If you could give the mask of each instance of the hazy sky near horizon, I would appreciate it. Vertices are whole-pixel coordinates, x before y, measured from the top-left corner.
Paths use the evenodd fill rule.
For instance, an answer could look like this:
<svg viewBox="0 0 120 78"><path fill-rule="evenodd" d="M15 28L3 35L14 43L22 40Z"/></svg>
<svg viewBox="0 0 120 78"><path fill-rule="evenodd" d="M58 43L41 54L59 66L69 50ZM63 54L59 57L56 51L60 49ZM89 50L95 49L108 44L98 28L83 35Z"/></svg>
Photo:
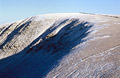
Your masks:
<svg viewBox="0 0 120 78"><path fill-rule="evenodd" d="M120 0L0 0L0 24L11 22L27 18L28 17L29 17L42 14L55 13L74 13L83 12L90 13L107 14L113 14L120 15Z"/></svg>

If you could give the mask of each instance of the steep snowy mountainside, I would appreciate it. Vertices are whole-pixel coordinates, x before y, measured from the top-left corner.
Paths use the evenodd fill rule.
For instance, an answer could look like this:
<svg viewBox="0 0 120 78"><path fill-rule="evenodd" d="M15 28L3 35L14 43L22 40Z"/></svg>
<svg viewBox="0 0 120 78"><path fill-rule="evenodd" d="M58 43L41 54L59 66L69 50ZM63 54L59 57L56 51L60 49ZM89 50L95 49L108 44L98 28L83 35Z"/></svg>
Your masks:
<svg viewBox="0 0 120 78"><path fill-rule="evenodd" d="M119 32L120 26L120 19L119 15L114 16L110 15L85 14L77 13L63 13L59 14L48 14L35 16L11 23L7 24L0 25L0 74L0 78L119 78L120 76L120 34L120 30Z"/></svg>
<svg viewBox="0 0 120 78"><path fill-rule="evenodd" d="M51 14L43 15L35 16L28 18L25 19L25 20L14 22L3 27L1 25L2 29L1 27L0 45L1 43L0 47L1 56L4 55L4 56L0 58L2 58L6 56L6 57L13 54L17 53L26 47L33 41L49 28L51 26L53 25L51 24L55 24L54 27L56 26L64 20L67 19L77 18L79 19L78 15L79 16L80 15L82 20L83 18L86 19L86 17L84 18L85 15L84 14L82 15L81 13L81 15L76 13L76 15L74 16L70 16L75 14L60 14L62 15L55 14ZM64 25L60 26L54 31L57 31L58 32ZM69 21L65 23L66 24L70 22L71 21ZM87 17L89 18L89 14ZM64 21L63 23L64 24Z"/></svg>

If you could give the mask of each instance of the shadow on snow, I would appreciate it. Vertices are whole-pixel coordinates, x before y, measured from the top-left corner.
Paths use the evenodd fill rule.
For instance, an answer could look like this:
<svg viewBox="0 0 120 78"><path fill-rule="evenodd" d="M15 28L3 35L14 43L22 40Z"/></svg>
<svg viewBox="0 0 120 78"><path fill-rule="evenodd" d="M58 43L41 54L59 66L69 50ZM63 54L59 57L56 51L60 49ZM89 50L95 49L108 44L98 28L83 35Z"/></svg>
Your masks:
<svg viewBox="0 0 120 78"><path fill-rule="evenodd" d="M46 37L48 34L52 32L67 21L70 21L67 19L62 22L57 26L54 27L55 24L53 24L53 26L47 30L40 36L37 38L29 45L23 50L17 54L11 56L4 59L0 60L0 78L35 78L42 78L46 76L49 72L50 71L55 67L53 66L59 65L59 60L63 58L65 55L69 54L71 49L75 46L87 40L82 40L91 32L87 31L94 25L89 25L89 23L87 22L82 22L80 23L78 19L75 19L71 22L65 26L56 34L47 38ZM36 43L41 39L43 40L39 42L40 43Z"/></svg>

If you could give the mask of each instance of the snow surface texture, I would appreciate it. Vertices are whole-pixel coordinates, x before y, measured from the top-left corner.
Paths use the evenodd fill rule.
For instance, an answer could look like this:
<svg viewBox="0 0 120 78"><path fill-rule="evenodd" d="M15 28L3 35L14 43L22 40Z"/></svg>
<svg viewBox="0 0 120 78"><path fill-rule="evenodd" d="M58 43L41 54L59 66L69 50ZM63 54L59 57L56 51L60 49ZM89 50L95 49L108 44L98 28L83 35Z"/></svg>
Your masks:
<svg viewBox="0 0 120 78"><path fill-rule="evenodd" d="M23 20L7 24L0 25L0 74L0 78L120 78L120 41L120 30L119 32L120 26L120 16L104 15L87 14L75 13L63 13L61 14L50 14L34 16Z"/></svg>

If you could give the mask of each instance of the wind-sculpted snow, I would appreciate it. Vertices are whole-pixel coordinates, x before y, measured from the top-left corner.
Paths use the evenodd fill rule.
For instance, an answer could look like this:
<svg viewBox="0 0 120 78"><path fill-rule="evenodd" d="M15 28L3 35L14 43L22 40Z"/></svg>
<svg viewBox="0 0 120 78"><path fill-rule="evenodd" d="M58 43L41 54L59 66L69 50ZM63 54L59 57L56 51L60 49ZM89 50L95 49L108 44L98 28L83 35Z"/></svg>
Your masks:
<svg viewBox="0 0 120 78"><path fill-rule="evenodd" d="M71 21L70 23L61 28L60 29L61 22L57 27L53 28L51 27L50 29L46 30L46 32L41 35L42 36L37 39L40 40L40 39L43 40L36 45L30 48L27 52L27 53L32 52L30 51L36 52L42 49L46 51L46 52L50 52L54 53L58 52L62 50L65 51L63 50L68 49L74 46L75 45L77 45L73 43L78 42L78 44L83 41L80 40L80 39L85 36L89 33L91 32L86 32L93 26L88 24L90 23L86 22L81 22L77 19L72 19L69 21ZM62 24L64 22L63 20ZM54 33L51 32L53 31ZM65 21L67 21L66 19ZM72 35L72 39L71 37ZM48 33L49 32L51 33Z"/></svg>
<svg viewBox="0 0 120 78"><path fill-rule="evenodd" d="M99 15L89 14L72 13L70 14L51 14L35 16L19 21L4 25L1 25L0 30L0 59L1 57L0 64L0 78L119 78L120 76L120 43L119 44L120 39L119 30L120 26L119 25L120 19L115 17L118 17L116 16Z"/></svg>

